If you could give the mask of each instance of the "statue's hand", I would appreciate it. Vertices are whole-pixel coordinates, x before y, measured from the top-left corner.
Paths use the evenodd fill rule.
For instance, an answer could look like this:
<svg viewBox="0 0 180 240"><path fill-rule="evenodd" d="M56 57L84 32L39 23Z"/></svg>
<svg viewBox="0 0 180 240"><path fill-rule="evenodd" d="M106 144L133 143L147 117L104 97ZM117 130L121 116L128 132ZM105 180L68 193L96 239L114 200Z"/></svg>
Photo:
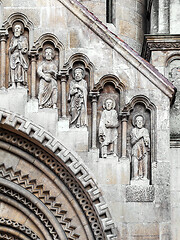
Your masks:
<svg viewBox="0 0 180 240"><path fill-rule="evenodd" d="M19 51L20 49L21 51L22 47L20 43L19 42L17 46Z"/></svg>
<svg viewBox="0 0 180 240"><path fill-rule="evenodd" d="M46 76L44 78L46 82L50 82L51 80L52 79Z"/></svg>
<svg viewBox="0 0 180 240"><path fill-rule="evenodd" d="M106 128L113 128L113 126L108 120L105 125Z"/></svg>

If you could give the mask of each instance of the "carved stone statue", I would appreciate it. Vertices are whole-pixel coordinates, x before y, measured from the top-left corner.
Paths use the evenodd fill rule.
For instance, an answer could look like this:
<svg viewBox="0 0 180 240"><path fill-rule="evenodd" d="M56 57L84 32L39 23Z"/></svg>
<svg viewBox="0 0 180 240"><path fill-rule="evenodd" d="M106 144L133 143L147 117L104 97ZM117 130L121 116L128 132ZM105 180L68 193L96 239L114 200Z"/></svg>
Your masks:
<svg viewBox="0 0 180 240"><path fill-rule="evenodd" d="M104 109L101 116L99 127L99 141L101 145L101 156L104 158L106 158L108 154L113 154L113 156L117 156L117 145L118 131L117 129L119 125L118 122L118 117L117 112L115 109L115 100L112 98L106 98L103 104L103 109Z"/></svg>
<svg viewBox="0 0 180 240"><path fill-rule="evenodd" d="M148 151L150 151L150 139L148 129L144 128L145 123L145 119L143 115L139 114L134 116L133 121L134 128L132 130L130 134L132 151L132 180L139 180L139 179L143 180L147 180L147 173L148 155Z"/></svg>
<svg viewBox="0 0 180 240"><path fill-rule="evenodd" d="M73 79L70 84L70 87L69 96L68 100L70 104L70 107L69 111L71 116L71 120L70 124L78 128L81 127L88 126L87 115L87 84L86 80L82 79L85 77L85 72L84 68L80 67L75 67L77 68L73 69Z"/></svg>
<svg viewBox="0 0 180 240"><path fill-rule="evenodd" d="M180 67L175 67L172 69L171 70L169 74L169 78L173 84L177 89L175 101L172 107L173 113L175 115L179 115L180 109L179 111L180 107Z"/></svg>
<svg viewBox="0 0 180 240"><path fill-rule="evenodd" d="M24 30L23 26L21 22L16 22L13 27L13 33L14 35L11 40L10 45L9 51L10 65L10 84L8 85L12 85L13 88L15 88L17 83L17 87L19 87L22 85L27 85L27 76L28 64L26 60L25 56L28 50L28 41L26 37L22 35L24 31Z"/></svg>
<svg viewBox="0 0 180 240"><path fill-rule="evenodd" d="M58 93L57 86L57 78L58 68L53 60L55 56L54 48L48 47L44 50L44 52L43 56L45 60L39 65L37 72L40 78L39 91L38 97L39 101L39 108L57 108L57 91Z"/></svg>

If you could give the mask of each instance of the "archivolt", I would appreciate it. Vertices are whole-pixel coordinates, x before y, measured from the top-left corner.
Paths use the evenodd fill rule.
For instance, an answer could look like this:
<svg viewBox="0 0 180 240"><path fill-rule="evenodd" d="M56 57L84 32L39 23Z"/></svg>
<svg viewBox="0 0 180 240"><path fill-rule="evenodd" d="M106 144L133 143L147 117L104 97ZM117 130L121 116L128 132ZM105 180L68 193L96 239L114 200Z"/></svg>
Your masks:
<svg viewBox="0 0 180 240"><path fill-rule="evenodd" d="M83 211L88 222L95 239L115 239L116 235L114 225L110 217L109 211L95 182L89 174L81 159L77 156L75 156L68 150L49 133L42 128L34 124L28 120L18 115L6 111L0 110L0 124L1 128L5 128L16 134L6 134L2 130L0 136L1 141L7 142L28 153L32 156L38 159L58 177L69 190L71 192Z"/></svg>

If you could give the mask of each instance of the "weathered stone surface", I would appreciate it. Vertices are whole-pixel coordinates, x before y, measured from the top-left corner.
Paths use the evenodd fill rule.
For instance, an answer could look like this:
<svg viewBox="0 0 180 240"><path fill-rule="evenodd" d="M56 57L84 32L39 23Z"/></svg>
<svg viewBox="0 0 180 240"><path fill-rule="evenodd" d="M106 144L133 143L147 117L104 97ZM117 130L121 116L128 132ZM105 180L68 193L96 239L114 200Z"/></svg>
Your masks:
<svg viewBox="0 0 180 240"><path fill-rule="evenodd" d="M127 42L136 51L141 52L144 33L150 31L144 28L146 23L148 28L148 19L151 19L151 31L161 33L169 29L167 22L171 22L173 31L178 31L179 27L174 25L175 17L179 18L177 12L168 19L166 0L159 1L161 7L157 9L153 0L153 13L146 12L145 0L131 0L113 1L115 12L113 22L108 24L110 28L118 37L109 31L98 19L106 22L106 0L83 1L69 0L34 0L30 1L8 0L2 2L3 7L0 11L0 25L4 22L9 36L7 37L3 29L0 30L0 83L5 83L6 89L9 81L9 59L8 52L10 41L12 37L12 26L16 19L24 23L26 36L29 36L29 44L30 58L28 72L28 89L0 90L0 107L7 110L0 110L0 127L8 129L12 135L0 135L0 164L0 181L15 189L21 189L20 193L31 197L27 199L17 193L0 187L1 195L7 195L0 204L0 209L5 201L7 209L3 206L3 216L10 215L22 220L24 224L35 232L42 239L57 239L53 230L60 231L62 222L63 234L59 237L63 239L64 231L67 238L84 240L89 239L156 240L179 240L179 192L180 188L179 174L180 170L179 159L179 140L174 138L171 147L177 147L170 150L170 137L169 115L170 103L174 98L174 86L126 44ZM132 166L130 135L132 128L131 115L138 106L143 106L144 111L148 115L146 128L148 129L150 150L148 161L148 181L141 186L136 182L131 181L133 177L130 170ZM127 115L124 123L118 115L118 156L113 157L101 158L98 136L100 117L102 111L101 96L117 95L116 108L117 113ZM39 65L43 60L43 51L49 43L56 52L55 60L58 64L57 93L57 109L38 109L39 78L36 74ZM72 70L80 65L85 67L85 74L83 78L87 84L86 92L87 108L87 123L85 127L78 128L70 126L71 116L68 104L68 96L73 78ZM174 60L171 54L179 55L179 36L158 36L149 38L148 46L151 53L151 62L158 68L160 72L168 77L168 61ZM80 90L75 101L75 116L79 117L82 94ZM52 231L47 227L49 219L55 222ZM178 114L173 129L178 130ZM96 92L97 98L90 97L90 92ZM46 215L38 215L40 210L44 211ZM170 7L170 12L174 12L172 3ZM43 223L43 218L47 218L47 224ZM83 3L88 9L81 6L79 2ZM173 68L178 66L169 64ZM18 134L15 139L14 133ZM119 37L126 42L121 41Z"/></svg>
<svg viewBox="0 0 180 240"><path fill-rule="evenodd" d="M145 186L131 185L126 187L126 201L129 202L150 202L154 201L155 197L155 190L154 186Z"/></svg>

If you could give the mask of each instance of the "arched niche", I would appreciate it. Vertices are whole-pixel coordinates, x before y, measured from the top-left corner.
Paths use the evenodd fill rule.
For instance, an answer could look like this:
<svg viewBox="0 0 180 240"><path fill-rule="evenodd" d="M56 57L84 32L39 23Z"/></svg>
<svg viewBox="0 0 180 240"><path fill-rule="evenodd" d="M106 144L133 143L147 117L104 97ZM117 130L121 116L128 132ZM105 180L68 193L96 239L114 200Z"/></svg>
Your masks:
<svg viewBox="0 0 180 240"><path fill-rule="evenodd" d="M65 73L66 70L67 74L73 69L73 66L79 63L83 64L86 70L89 75L88 79L89 83L88 82L89 90L92 90L94 85L94 66L93 64L85 54L81 53L75 53L77 54L73 54L69 59L67 63L65 63L62 69Z"/></svg>
<svg viewBox="0 0 180 240"><path fill-rule="evenodd" d="M0 179L2 185L13 190L7 192L14 196L18 196L16 192L21 195L27 198L46 215L46 218L40 214L40 216L36 218L42 221L50 221L53 228L49 228L50 239L52 236L50 229L62 230L57 226L60 224L67 239L110 239L116 237L115 229L111 219L109 211L97 186L94 179L90 175L87 169L80 158L69 151L49 133L42 128L30 121L23 118L16 114L5 111L0 111L0 160L1 164ZM21 202L26 205L34 211L34 207L25 200ZM16 207L20 207L16 202L22 200L22 196L15 200ZM39 214L39 209L34 212ZM14 202L14 198L8 201ZM76 227L72 229L71 224ZM44 224L44 226L49 226L49 224ZM3 192L7 193L6 188ZM42 203L38 203L40 199Z"/></svg>
<svg viewBox="0 0 180 240"><path fill-rule="evenodd" d="M7 30L11 29L13 25L16 21L19 21L23 23L24 27L28 29L29 35L29 48L30 50L33 45L34 39L34 26L31 20L29 20L27 16L25 14L18 12L11 14L8 18L3 24L3 28L5 28Z"/></svg>
<svg viewBox="0 0 180 240"><path fill-rule="evenodd" d="M11 74L10 59L10 52L9 54L10 44L13 37L13 27L16 23L20 23L23 29L22 37L23 35L27 40L27 51L23 56L25 60L25 64L28 66L28 70L24 72L23 77L23 85L27 87L28 86L29 88L30 82L30 64L28 58L28 52L31 47L33 44L33 32L34 28L33 24L27 17L27 16L22 13L18 13L18 12L10 15L7 20L3 23L3 27L8 33L8 38L6 44L6 64L5 75L6 73L5 82L5 88L7 88L11 86L12 84ZM25 73L25 77L24 75Z"/></svg>
<svg viewBox="0 0 180 240"><path fill-rule="evenodd" d="M50 33L46 33L46 34L41 35L38 40L34 43L33 48L30 50L33 52L37 52L37 54L42 51L43 47L48 44L49 44L55 48L58 52L58 64L59 70L62 69L63 63L64 65L65 51L64 46L54 34Z"/></svg>
<svg viewBox="0 0 180 240"><path fill-rule="evenodd" d="M54 54L52 61L56 65L57 71L57 72L59 76L59 71L63 64L64 60L64 47L63 45L54 34L48 33L46 33L39 37L39 38L34 44L30 52L30 56L32 64L31 83L30 95L34 98L38 98L39 90L39 85L40 81L39 77L37 73L38 68L44 60L44 52L46 48L50 48L53 49ZM61 107L60 100L60 94L58 94L57 106L60 112ZM58 80L58 76L56 78L57 83L58 93L60 93L60 83Z"/></svg>
<svg viewBox="0 0 180 240"><path fill-rule="evenodd" d="M153 162L156 162L156 151L157 153L156 146L156 134L157 130L156 123L156 108L154 104L147 97L142 95L138 95L138 96L133 97L129 103L125 105L125 106L122 112L128 116L127 129L127 155L131 160L131 149L132 149L130 137L131 132L134 127L133 123L135 116L139 115L143 115L143 116L145 120L145 124L144 126L148 131L150 139L150 150L148 153L148 179L151 185L153 183L152 174L152 166ZM132 171L131 172L131 178L132 176ZM132 169L132 165L131 168Z"/></svg>
<svg viewBox="0 0 180 240"><path fill-rule="evenodd" d="M96 84L93 91L99 93L99 96L97 106L97 134L98 136L99 125L101 116L103 109L103 105L104 101L108 98L113 98L116 104L115 109L117 111L118 117L121 110L123 104L124 98L124 91L125 87L124 85L117 76L109 74L110 75L103 76L98 83L99 84ZM122 155L121 154L121 146L120 142L121 136L121 127L119 123L118 132L118 156ZM98 148L100 148L100 144L98 138L97 139L97 144Z"/></svg>
<svg viewBox="0 0 180 240"><path fill-rule="evenodd" d="M180 55L178 51L171 53L166 60L166 70L165 74L169 81L171 81L176 88L177 90L175 98L175 100L172 105L170 111L170 127L171 135L176 136L180 136L180 127L177 126L180 126L176 123L180 120L179 116L180 112Z"/></svg>

